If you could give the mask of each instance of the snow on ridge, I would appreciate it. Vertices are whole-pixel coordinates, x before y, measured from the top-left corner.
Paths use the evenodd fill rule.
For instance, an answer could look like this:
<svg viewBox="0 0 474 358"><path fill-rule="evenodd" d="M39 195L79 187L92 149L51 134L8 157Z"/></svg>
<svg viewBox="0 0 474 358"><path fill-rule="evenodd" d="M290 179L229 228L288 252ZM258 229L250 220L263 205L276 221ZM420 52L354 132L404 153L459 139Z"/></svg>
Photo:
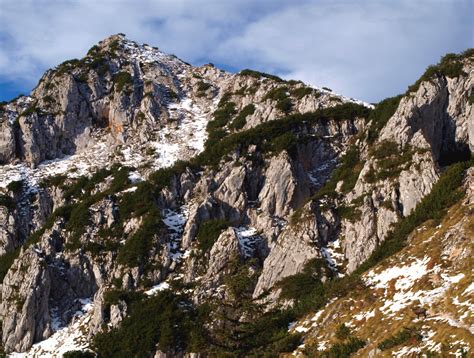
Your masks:
<svg viewBox="0 0 474 358"><path fill-rule="evenodd" d="M12 164L0 166L0 189L5 189L10 182L21 180L25 181L30 191L37 192L41 181L46 178L58 175L67 175L70 179L90 174L112 163L114 159L114 155L106 141L106 133L97 133L96 143L80 153L42 162L35 168L30 168L26 163ZM178 124L175 128L166 127L158 133L158 138L150 144L155 148L156 157L151 165L154 170L165 167L172 166L178 159L186 159L198 154L204 150L204 144L207 138L206 128L209 118L209 112L203 110L192 102L191 98L184 98L181 102L169 104L169 108L173 110ZM125 143L121 151L123 158L121 165L136 167L145 162L148 158L144 158L143 146L132 143ZM140 180L139 172L131 178L132 182Z"/></svg>
<svg viewBox="0 0 474 358"><path fill-rule="evenodd" d="M31 191L36 192L41 181L46 178L66 174L71 178L76 178L85 175L91 174L94 169L97 169L109 161L109 154L107 150L107 146L105 142L99 142L89 149L83 152L73 155L45 161L40 164L35 168L29 168L26 163L15 164L11 164L0 166L0 188L5 189L10 182L21 180L25 181Z"/></svg>
<svg viewBox="0 0 474 358"><path fill-rule="evenodd" d="M188 65L177 57L173 55L166 54L157 48L144 44L139 44L134 41L126 39L122 39L122 43L126 51L132 60L153 64L160 67L165 72L169 75L182 73Z"/></svg>
<svg viewBox="0 0 474 358"><path fill-rule="evenodd" d="M331 90L326 89L322 87L315 86L311 86L311 87L316 89L324 94L330 95L339 98L344 103L353 103L361 105L371 109L375 108L375 106L369 103L359 100L352 98L347 97L343 95L336 93Z"/></svg>
<svg viewBox="0 0 474 358"><path fill-rule="evenodd" d="M152 142L151 144L155 150L157 158L153 166L156 169L171 166L178 160L188 158L198 154L204 150L204 145L207 138L207 132L206 127L209 120L209 111L205 111L193 102L193 100L187 97L176 103L171 103L168 105L171 115L177 122L176 128L171 128L167 126L160 131L158 140ZM209 109L212 113L213 108Z"/></svg>

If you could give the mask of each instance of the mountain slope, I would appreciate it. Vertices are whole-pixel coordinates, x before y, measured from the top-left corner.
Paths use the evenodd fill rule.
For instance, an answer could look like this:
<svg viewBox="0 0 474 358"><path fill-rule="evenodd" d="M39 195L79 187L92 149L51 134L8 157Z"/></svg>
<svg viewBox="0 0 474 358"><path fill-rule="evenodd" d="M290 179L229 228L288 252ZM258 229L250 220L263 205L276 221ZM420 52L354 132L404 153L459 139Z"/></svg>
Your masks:
<svg viewBox="0 0 474 358"><path fill-rule="evenodd" d="M472 166L468 171L460 189L451 191L449 195L466 191L458 201L436 219L426 221L411 233L404 248L363 275L359 284L355 289L330 302L322 309L299 323L293 324L292 330L305 333L304 345L295 353L299 356L318 356L344 346L350 347L351 337L359 339L364 343L354 349L354 356L393 356L402 357L420 354L465 356L472 351L474 340L472 289L472 245L474 216L472 211L474 182ZM437 184L434 193L430 194L423 203L430 205L429 201L436 200L442 188ZM441 184L445 185L447 176L445 175ZM451 172L451 179L456 176Z"/></svg>
<svg viewBox="0 0 474 358"><path fill-rule="evenodd" d="M292 351L300 342L301 336L288 333L288 323L353 288L350 280L400 248L393 237L410 234L393 228L409 219L436 184L446 165L468 159L473 148L473 51L448 56L431 69L405 95L370 106L277 77L248 70L232 75L209 65L194 67L147 45L139 45L116 34L93 47L84 59L69 61L46 73L31 94L1 106L0 159L1 216L0 245L2 341L6 351L40 356L89 347L103 356L162 355L174 356L186 352L248 356Z"/></svg>

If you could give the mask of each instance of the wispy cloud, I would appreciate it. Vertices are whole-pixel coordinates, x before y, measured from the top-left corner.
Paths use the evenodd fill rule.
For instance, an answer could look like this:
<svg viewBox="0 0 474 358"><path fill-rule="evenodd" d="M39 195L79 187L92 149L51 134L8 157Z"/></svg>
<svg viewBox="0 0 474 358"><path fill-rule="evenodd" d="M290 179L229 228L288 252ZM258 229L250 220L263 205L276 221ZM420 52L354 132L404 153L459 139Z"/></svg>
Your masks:
<svg viewBox="0 0 474 358"><path fill-rule="evenodd" d="M409 83L414 81L428 64L435 62L445 52L454 52L473 46L472 18L473 6L470 0L379 1L373 0L347 1L266 1L237 0L233 1L209 0L194 1L176 0L141 1L125 0L76 0L72 1L36 0L0 0L0 82L15 82L20 87L32 87L46 69L70 58L81 57L92 45L110 34L124 32L129 38L155 45L192 63L216 62L238 68L252 67L321 86L327 86L346 95L370 101L375 101L404 90Z"/></svg>

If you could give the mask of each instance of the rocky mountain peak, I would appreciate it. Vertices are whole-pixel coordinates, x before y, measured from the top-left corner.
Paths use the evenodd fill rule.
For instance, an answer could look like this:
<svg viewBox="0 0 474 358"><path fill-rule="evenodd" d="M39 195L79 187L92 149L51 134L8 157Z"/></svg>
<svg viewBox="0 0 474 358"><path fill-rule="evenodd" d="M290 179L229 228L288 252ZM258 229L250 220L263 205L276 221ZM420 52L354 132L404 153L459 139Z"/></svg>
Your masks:
<svg viewBox="0 0 474 358"><path fill-rule="evenodd" d="M137 356L180 356L198 352L207 355L233 354L257 356L292 351L301 343L301 334L310 330L307 323L287 326L314 310L322 309L345 293L360 290L359 281L369 282L367 272L389 256L399 254L412 233L431 220L440 220L452 204L470 220L472 216L464 201L469 161L473 146L473 51L444 57L438 65L432 67L402 96L387 99L373 106L295 81L251 70L232 74L209 65L193 66L148 45L139 45L118 33L96 44L83 59L67 61L45 73L31 94L0 106L0 256L2 341L5 351L39 356L77 350L97 352L100 356L116 356L126 351ZM347 338L350 349L366 347L364 342ZM463 327L471 322L465 316L455 318ZM415 248L408 252L426 265ZM152 337L138 334L142 330L153 332ZM377 315L390 314L380 306ZM461 226L448 222L454 232ZM307 352L327 350L321 346ZM467 250L460 240L459 250ZM313 346L311 337L303 337Z"/></svg>

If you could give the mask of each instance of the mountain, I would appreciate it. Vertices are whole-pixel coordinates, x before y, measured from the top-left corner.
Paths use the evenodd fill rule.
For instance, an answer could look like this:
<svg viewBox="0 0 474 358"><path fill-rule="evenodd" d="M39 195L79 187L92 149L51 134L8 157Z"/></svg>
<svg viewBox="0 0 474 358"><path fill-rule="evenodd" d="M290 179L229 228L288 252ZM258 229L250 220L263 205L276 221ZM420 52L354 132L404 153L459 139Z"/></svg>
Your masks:
<svg viewBox="0 0 474 358"><path fill-rule="evenodd" d="M2 346L11 356L132 357L276 356L286 353L307 356L372 356L471 352L473 344L472 289L473 187L471 154L474 149L474 51L445 55L438 65L432 66L404 94L373 105L335 94L328 88L312 88L299 81L286 81L276 76L247 69L233 75L208 64L197 68L147 45L140 45L117 34L98 43L83 59L68 61L46 72L32 93L0 105L0 257Z"/></svg>

